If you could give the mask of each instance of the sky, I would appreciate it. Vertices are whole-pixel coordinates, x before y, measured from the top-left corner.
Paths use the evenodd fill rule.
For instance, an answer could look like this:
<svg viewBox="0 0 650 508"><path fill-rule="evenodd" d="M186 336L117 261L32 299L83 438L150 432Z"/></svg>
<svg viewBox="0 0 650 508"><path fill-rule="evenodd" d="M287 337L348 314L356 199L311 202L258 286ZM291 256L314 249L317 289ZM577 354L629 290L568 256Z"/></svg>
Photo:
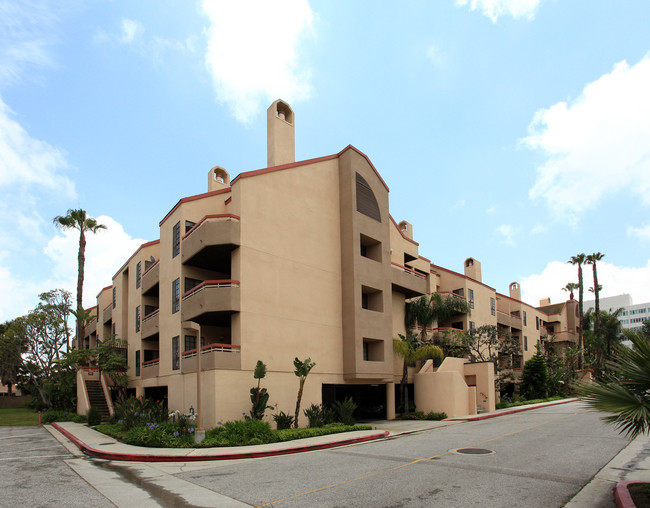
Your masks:
<svg viewBox="0 0 650 508"><path fill-rule="evenodd" d="M650 302L650 3L646 0L533 0L339 1L325 0L239 1L0 0L0 321L18 317L36 305L41 292L60 287L76 292L78 234L56 230L51 220L71 208L82 208L109 228L88 239L84 303L88 308L121 265L142 243L159 238L159 222L180 198L205 192L209 168L219 164L234 175L266 167L266 108L278 97L288 102L295 112L296 161L333 154L351 144L366 154L389 186L392 217L411 222L421 254L441 266L461 272L467 256L481 261L483 282L507 295L510 282L520 282L524 301L536 305L541 297L563 302L569 295L560 288L577 280L577 268L566 262L577 253L604 253L597 269L603 297L629 293L636 303ZM593 286L590 266L585 267L585 289Z"/></svg>

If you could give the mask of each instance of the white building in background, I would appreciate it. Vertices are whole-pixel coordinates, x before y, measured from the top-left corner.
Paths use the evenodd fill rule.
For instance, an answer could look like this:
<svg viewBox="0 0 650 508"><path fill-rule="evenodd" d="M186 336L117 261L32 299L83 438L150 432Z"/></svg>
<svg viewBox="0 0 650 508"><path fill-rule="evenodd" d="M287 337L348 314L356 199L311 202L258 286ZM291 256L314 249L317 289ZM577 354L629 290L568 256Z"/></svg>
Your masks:
<svg viewBox="0 0 650 508"><path fill-rule="evenodd" d="M600 309L607 311L614 311L622 307L623 310L619 316L619 321L624 329L640 330L644 321L650 319L650 303L634 304L631 295L627 294L623 294L617 296L600 298ZM585 311L591 308L595 308L595 300L584 301L584 307Z"/></svg>

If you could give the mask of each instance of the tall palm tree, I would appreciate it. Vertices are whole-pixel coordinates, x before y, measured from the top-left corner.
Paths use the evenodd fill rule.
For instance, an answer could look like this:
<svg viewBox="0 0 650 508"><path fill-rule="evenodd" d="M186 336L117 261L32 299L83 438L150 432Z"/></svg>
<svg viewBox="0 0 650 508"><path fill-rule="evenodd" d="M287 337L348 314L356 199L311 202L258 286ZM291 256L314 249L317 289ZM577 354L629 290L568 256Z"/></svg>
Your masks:
<svg viewBox="0 0 650 508"><path fill-rule="evenodd" d="M578 266L578 279L579 301L579 316L578 339L578 347L580 352L578 369L583 369L584 357L583 332L583 311L584 291L582 267L586 260L586 256L583 252L574 256L568 261L571 264Z"/></svg>
<svg viewBox="0 0 650 508"><path fill-rule="evenodd" d="M72 229L77 229L79 233L78 268L76 304L77 327L76 336L78 348L83 338L83 334L84 320L79 318L84 313L83 304L83 288L85 261L86 233L97 233L99 230L106 229L106 226L98 223L96 219L87 215L86 211L82 209L69 209L66 216L57 216L53 219L53 223L59 228L63 230ZM70 349L70 344L68 343L66 348Z"/></svg>
<svg viewBox="0 0 650 508"><path fill-rule="evenodd" d="M597 252L586 256L585 264L591 264L592 268L594 285L593 287L595 300L595 330L598 331L600 326L600 317L599 296L599 292L601 288L598 283L596 262L602 260L605 255L600 253L601 252Z"/></svg>
<svg viewBox="0 0 650 508"><path fill-rule="evenodd" d="M596 410L612 414L603 418L607 422L613 424L632 439L639 434L650 432L650 342L641 334L634 331L626 330L625 335L633 344L633 348L622 347L611 365L616 374L605 381L582 385L579 390L579 394L585 404Z"/></svg>
<svg viewBox="0 0 650 508"><path fill-rule="evenodd" d="M579 285L578 284L573 282L569 282L566 286L561 289L569 292L570 300L574 300L574 289L578 289Z"/></svg>

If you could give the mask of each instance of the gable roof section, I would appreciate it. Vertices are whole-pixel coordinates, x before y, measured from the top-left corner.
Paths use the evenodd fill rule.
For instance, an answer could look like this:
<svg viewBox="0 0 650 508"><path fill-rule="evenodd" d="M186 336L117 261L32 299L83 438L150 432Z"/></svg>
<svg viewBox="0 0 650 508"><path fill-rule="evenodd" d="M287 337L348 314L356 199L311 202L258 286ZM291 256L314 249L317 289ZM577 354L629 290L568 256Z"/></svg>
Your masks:
<svg viewBox="0 0 650 508"><path fill-rule="evenodd" d="M160 243L160 239L152 241L143 244L139 247L136 250L120 268L113 276L113 279L119 274L142 249L150 246L153 245Z"/></svg>

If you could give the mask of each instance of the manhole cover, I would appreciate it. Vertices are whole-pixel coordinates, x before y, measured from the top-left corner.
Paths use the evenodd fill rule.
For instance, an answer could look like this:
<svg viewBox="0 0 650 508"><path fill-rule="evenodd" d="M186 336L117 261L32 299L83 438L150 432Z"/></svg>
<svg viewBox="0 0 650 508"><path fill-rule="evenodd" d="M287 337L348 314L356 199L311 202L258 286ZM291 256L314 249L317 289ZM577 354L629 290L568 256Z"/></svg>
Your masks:
<svg viewBox="0 0 650 508"><path fill-rule="evenodd" d="M490 454L494 454L495 452L491 450L487 449L475 448L461 448L463 449L459 449L455 450L456 453L463 454L481 455Z"/></svg>

